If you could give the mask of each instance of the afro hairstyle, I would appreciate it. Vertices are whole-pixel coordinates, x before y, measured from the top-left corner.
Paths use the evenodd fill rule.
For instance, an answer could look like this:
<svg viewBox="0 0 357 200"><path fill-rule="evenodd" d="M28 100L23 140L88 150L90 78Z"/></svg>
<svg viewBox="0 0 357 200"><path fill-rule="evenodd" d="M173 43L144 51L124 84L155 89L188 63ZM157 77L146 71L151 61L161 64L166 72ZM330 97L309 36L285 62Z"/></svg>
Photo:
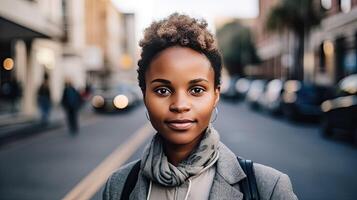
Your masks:
<svg viewBox="0 0 357 200"><path fill-rule="evenodd" d="M210 62L214 70L214 82L215 88L219 86L221 81L222 59L215 39L211 33L207 30L207 23L204 19L200 20L182 14L174 13L164 19L153 23L149 27L144 30L144 36L138 45L142 48L141 57L138 62L138 79L140 88L144 93L145 89L145 74L151 62L159 53L168 48L175 46L187 47L204 54Z"/></svg>

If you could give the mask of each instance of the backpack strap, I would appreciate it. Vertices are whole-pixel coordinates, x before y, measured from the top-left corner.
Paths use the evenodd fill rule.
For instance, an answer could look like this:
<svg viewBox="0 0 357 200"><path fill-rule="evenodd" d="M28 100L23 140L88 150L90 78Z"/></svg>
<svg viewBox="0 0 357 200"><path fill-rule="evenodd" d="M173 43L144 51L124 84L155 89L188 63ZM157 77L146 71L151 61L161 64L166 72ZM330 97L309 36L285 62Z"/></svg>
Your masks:
<svg viewBox="0 0 357 200"><path fill-rule="evenodd" d="M253 163L251 160L246 160L240 157L237 157L238 160L240 165L247 176L246 178L239 182L239 184L241 191L243 194L243 199L246 200L259 200L259 194L256 181L254 172Z"/></svg>
<svg viewBox="0 0 357 200"><path fill-rule="evenodd" d="M122 191L120 200L125 200L129 199L129 197L136 184L138 177L139 172L140 170L140 166L141 160L140 160L135 163L135 164L132 168L127 177Z"/></svg>

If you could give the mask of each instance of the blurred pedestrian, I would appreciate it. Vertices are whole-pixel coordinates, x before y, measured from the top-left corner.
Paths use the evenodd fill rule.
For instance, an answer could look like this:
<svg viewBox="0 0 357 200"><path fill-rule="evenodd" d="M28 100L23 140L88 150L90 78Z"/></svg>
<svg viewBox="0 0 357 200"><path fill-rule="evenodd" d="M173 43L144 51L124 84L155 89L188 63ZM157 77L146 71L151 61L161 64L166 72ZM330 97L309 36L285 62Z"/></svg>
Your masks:
<svg viewBox="0 0 357 200"><path fill-rule="evenodd" d="M78 113L82 102L80 94L74 87L69 79L67 79L65 83L65 87L63 93L61 102L66 114L67 121L69 128L71 134L77 134L79 129L78 122Z"/></svg>
<svg viewBox="0 0 357 200"><path fill-rule="evenodd" d="M296 200L297 198L294 193L288 176L272 168L242 159L238 159L231 150L220 141L219 133L212 125L218 113L216 105L219 103L221 71L222 67L221 57L213 35L207 29L207 23L202 20L197 20L188 16L176 13L163 20L153 23L150 27L145 29L144 38L140 43L142 50L138 71L139 85L144 96L144 102L147 109L147 117L157 132L145 150L141 160L131 162L120 169L110 177L103 193L103 199L137 199L163 200L174 199L227 199L249 199Z"/></svg>
<svg viewBox="0 0 357 200"><path fill-rule="evenodd" d="M18 111L17 108L17 104L22 94L22 92L21 87L19 83L15 78L11 77L9 81L4 83L1 88L1 92L4 96L4 99L10 102L11 108L10 106L10 111L11 113L15 113Z"/></svg>
<svg viewBox="0 0 357 200"><path fill-rule="evenodd" d="M47 125L49 121L51 109L52 108L51 95L49 85L49 81L46 75L41 85L38 90L37 95L37 100L38 106L40 110L41 114L41 122L43 125Z"/></svg>

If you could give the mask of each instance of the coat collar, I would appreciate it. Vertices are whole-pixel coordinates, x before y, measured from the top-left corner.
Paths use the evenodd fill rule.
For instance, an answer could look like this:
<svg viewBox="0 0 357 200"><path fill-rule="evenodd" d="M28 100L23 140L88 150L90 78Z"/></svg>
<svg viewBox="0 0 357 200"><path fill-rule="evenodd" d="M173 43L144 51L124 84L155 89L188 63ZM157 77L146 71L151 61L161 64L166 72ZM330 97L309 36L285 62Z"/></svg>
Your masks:
<svg viewBox="0 0 357 200"><path fill-rule="evenodd" d="M216 172L211 189L209 200L230 199L235 199L242 200L244 195L240 192L238 182L246 177L245 173L240 166L238 161L234 153L229 150L223 143L220 143L219 150L220 153L219 158L217 161Z"/></svg>
<svg viewBox="0 0 357 200"><path fill-rule="evenodd" d="M240 192L238 182L245 178L246 175L240 166L238 161L234 153L227 148L223 143L219 143L219 157L216 164L216 171L209 197L210 200L231 199L243 200L243 194ZM129 200L137 200L135 199L146 200L149 186L149 180L140 173L138 177L137 183L134 188L130 196Z"/></svg>
<svg viewBox="0 0 357 200"><path fill-rule="evenodd" d="M217 161L217 169L216 173L220 174L228 183L232 185L238 183L238 182L246 177L246 175L240 165L235 154L230 150L224 144L220 142L219 147L219 157Z"/></svg>
<svg viewBox="0 0 357 200"><path fill-rule="evenodd" d="M137 182L129 197L129 200L146 200L147 198L148 191L149 187L149 181L140 171Z"/></svg>

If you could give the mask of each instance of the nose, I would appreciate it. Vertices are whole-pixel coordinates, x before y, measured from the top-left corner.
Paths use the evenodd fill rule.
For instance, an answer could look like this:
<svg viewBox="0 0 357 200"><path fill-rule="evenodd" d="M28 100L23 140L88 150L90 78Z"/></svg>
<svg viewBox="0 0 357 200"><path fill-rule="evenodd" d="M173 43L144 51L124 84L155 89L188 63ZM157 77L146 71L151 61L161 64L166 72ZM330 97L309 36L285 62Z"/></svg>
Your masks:
<svg viewBox="0 0 357 200"><path fill-rule="evenodd" d="M188 112L191 108L191 104L189 98L184 92L179 93L177 92L176 94L172 96L172 101L169 107L169 110L172 112L180 113L184 112Z"/></svg>

